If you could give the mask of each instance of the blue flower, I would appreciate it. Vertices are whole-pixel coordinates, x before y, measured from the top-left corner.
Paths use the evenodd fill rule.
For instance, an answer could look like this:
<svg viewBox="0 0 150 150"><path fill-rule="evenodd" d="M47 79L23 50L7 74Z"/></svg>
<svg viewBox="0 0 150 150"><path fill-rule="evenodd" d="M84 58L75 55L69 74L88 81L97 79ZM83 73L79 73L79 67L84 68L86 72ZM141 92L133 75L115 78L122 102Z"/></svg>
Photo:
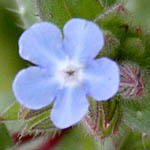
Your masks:
<svg viewBox="0 0 150 150"><path fill-rule="evenodd" d="M50 116L52 121L56 127L63 129L75 124L83 118L87 112L89 105L87 96L91 96L98 101L107 100L116 94L119 86L119 69L117 64L112 60L105 57L94 59L102 48L104 44L104 37L100 28L93 22L78 18L69 20L64 26L63 31L63 36L57 26L48 22L42 22L34 24L22 34L19 40L19 53L22 58L31 62L36 65L21 70L16 76L13 83L13 91L15 96L19 103L30 109L39 109L48 105L54 101Z"/></svg>

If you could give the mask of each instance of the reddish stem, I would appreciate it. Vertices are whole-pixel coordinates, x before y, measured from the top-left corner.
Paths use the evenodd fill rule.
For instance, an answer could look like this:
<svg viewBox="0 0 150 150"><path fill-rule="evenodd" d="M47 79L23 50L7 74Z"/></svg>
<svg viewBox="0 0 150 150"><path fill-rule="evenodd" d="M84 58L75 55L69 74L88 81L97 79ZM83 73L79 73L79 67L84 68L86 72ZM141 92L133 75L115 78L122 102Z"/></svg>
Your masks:
<svg viewBox="0 0 150 150"><path fill-rule="evenodd" d="M13 143L15 143L16 145L16 143L20 145L30 140L34 137L39 137L41 134L36 135L36 136L33 134L28 134L24 136L21 137L20 133L15 133L12 135L12 139Z"/></svg>
<svg viewBox="0 0 150 150"><path fill-rule="evenodd" d="M56 144L66 133L70 128L69 128L62 130L61 133L57 134L53 139L52 137L48 138L48 140L43 143L37 148L34 150L53 150L53 149Z"/></svg>
<svg viewBox="0 0 150 150"><path fill-rule="evenodd" d="M67 133L67 131L71 128L69 128L62 130L61 133L56 134L56 136L54 138L50 137L43 143L37 148L34 150L52 150L53 148L56 144L63 136L63 135ZM26 142L30 140L34 137L35 137L35 135L33 134L28 134L22 137L20 137L20 133L14 133L12 136L12 140L14 144L16 143L20 145L25 143ZM38 137L42 134L38 134L37 136L36 134L36 137Z"/></svg>

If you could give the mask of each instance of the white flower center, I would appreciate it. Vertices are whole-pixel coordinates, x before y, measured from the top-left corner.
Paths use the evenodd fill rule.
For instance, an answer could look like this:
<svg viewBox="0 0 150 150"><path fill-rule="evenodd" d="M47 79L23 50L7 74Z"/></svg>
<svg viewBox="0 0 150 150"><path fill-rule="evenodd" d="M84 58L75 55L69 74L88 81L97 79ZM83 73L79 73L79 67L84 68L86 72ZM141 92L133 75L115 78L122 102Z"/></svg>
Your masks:
<svg viewBox="0 0 150 150"><path fill-rule="evenodd" d="M68 59L67 61L59 65L57 70L56 73L56 77L58 81L59 79L59 81L63 87L66 86L73 86L81 83L82 73L82 71L83 65L79 65L75 64L74 63L69 61Z"/></svg>

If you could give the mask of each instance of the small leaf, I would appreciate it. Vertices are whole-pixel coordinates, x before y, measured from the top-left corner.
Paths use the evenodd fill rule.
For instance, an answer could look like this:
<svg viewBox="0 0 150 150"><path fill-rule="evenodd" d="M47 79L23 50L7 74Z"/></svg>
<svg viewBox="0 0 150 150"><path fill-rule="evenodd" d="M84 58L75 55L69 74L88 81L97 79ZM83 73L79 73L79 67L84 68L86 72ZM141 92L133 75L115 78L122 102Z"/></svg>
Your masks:
<svg viewBox="0 0 150 150"><path fill-rule="evenodd" d="M49 112L51 108L51 105L49 105L45 107L38 110L32 110L25 108L25 109L23 113L22 118L25 120L27 120L38 115L43 113L44 112L48 111Z"/></svg>
<svg viewBox="0 0 150 150"><path fill-rule="evenodd" d="M18 119L18 115L17 115L19 108L19 104L15 101L13 96L12 93L8 92L4 93L0 93L0 120L16 120Z"/></svg>
<svg viewBox="0 0 150 150"><path fill-rule="evenodd" d="M30 110L26 108L20 117L25 120L25 125L23 129L21 134L22 134L23 137L26 134L31 132L32 133L48 133L52 135L53 136L54 136L61 131L55 127L50 120L50 116L49 118L50 113L51 105L48 106L38 110Z"/></svg>
<svg viewBox="0 0 150 150"><path fill-rule="evenodd" d="M2 114L3 115L1 115L4 120L17 120L18 118L18 112L20 104L19 106L19 104L15 102L16 103L14 103L7 108L6 109Z"/></svg>

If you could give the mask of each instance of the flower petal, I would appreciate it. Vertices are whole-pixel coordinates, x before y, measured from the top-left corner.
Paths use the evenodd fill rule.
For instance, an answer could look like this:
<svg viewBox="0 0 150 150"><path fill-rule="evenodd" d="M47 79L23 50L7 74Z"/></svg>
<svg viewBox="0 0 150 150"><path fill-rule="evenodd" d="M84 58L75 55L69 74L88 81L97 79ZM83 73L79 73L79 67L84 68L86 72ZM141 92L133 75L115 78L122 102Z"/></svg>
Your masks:
<svg viewBox="0 0 150 150"><path fill-rule="evenodd" d="M86 84L88 89L89 89L88 94L98 101L103 100L107 100L116 94L117 90L118 92L119 84L120 80L119 69L118 65L112 60L108 58L102 57L104 58L98 59L90 63L83 71L83 75L85 84Z"/></svg>
<svg viewBox="0 0 150 150"><path fill-rule="evenodd" d="M55 126L62 129L71 126L79 121L83 118L87 111L89 106L89 103L86 97L84 89L77 87L72 88L70 87L68 88L64 88L58 96L55 101L51 112L51 119Z"/></svg>
<svg viewBox="0 0 150 150"><path fill-rule="evenodd" d="M41 23L36 23L34 24L24 32L23 33L20 37L19 42L19 53L22 58L31 62L37 65L44 66L52 66L56 64L56 62L65 58L65 53L62 49L62 38L61 31L54 24L46 22L39 22Z"/></svg>
<svg viewBox="0 0 150 150"><path fill-rule="evenodd" d="M38 67L29 67L29 68L21 70L16 76L14 81L13 84L13 89L15 96L19 103L20 103L26 107L32 109L39 109L50 104L55 97L56 97L57 93L59 90L59 85L51 75L52 74L48 73L45 69L42 69Z"/></svg>
<svg viewBox="0 0 150 150"><path fill-rule="evenodd" d="M65 25L63 30L64 32L64 45L65 49L68 53L70 57L70 59L74 60L75 62L84 63L93 58L98 54L99 50L103 47L104 43L104 37L102 32L100 28L94 23L93 22L82 19L76 18L77 19L72 19L68 21Z"/></svg>

